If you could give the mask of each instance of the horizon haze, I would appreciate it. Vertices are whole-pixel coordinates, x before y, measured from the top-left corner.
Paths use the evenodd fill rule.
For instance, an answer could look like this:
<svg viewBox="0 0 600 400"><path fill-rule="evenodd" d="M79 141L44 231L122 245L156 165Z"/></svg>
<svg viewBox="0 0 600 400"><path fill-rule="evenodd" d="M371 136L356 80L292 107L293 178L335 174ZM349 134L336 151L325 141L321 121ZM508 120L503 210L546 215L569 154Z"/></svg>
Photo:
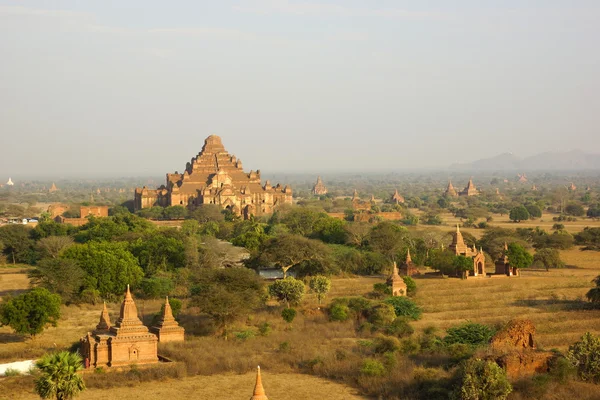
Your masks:
<svg viewBox="0 0 600 400"><path fill-rule="evenodd" d="M282 173L328 173L355 171L441 170L510 152L524 159L541 153L583 149L588 153L599 154L600 64L600 5L597 1L533 0L524 5L517 0L479 2L471 0L418 2L382 0L377 2L341 1L244 0L163 2L159 1L0 1L0 146L4 151L0 161L0 176L59 178L90 176L151 176L184 169L186 163L201 150L205 137L219 134L227 150L242 160L246 170L259 169L266 175Z"/></svg>

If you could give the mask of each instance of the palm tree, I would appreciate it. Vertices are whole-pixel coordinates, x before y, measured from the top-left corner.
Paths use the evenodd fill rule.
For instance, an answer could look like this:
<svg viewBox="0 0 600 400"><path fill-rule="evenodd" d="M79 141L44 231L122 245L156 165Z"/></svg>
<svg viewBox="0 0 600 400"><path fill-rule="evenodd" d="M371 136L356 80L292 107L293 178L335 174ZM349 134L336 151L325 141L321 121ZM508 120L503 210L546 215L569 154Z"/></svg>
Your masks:
<svg viewBox="0 0 600 400"><path fill-rule="evenodd" d="M42 399L54 398L57 400L70 400L86 388L82 376L76 373L82 369L82 357L77 353L71 353L67 351L57 353L47 354L37 361L36 365L42 374L35 380L35 387L36 391Z"/></svg>

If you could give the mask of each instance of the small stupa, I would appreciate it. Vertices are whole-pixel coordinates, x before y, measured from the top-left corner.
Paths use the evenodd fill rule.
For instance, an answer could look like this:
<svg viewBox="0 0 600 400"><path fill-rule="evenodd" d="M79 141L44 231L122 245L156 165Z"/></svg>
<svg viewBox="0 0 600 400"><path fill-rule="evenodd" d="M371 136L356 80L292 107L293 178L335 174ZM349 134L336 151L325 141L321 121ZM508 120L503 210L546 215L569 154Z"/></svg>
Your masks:
<svg viewBox="0 0 600 400"><path fill-rule="evenodd" d="M410 248L408 248L406 257L405 262L401 264L399 273L405 276L411 276L419 273L415 265L412 261L412 259L410 253Z"/></svg>
<svg viewBox="0 0 600 400"><path fill-rule="evenodd" d="M262 384L260 366L258 366L257 369L256 381L254 390L253 395L250 399L251 400L268 400L268 397L266 396L264 388Z"/></svg>
<svg viewBox="0 0 600 400"><path fill-rule="evenodd" d="M392 296L406 296L407 292L407 286L403 279L399 274L398 269L396 262L394 262L393 265L392 273L387 281L388 286L391 286L392 290Z"/></svg>
<svg viewBox="0 0 600 400"><path fill-rule="evenodd" d="M179 326L172 313L172 309L167 296L161 317L157 325L151 327L150 331L158 337L158 341L162 343L176 341L184 341L184 328Z"/></svg>
<svg viewBox="0 0 600 400"><path fill-rule="evenodd" d="M8 186L14 186L14 182L12 181L10 177L9 178L6 184Z"/></svg>

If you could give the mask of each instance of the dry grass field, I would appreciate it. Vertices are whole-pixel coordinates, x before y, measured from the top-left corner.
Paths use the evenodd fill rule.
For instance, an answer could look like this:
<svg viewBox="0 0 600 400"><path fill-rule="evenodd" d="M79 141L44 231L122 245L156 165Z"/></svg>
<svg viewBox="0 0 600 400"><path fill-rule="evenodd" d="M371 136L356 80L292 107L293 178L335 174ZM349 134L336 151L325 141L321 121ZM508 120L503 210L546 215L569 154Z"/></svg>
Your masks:
<svg viewBox="0 0 600 400"><path fill-rule="evenodd" d="M121 399L136 399L153 400L176 399L246 400L251 397L255 381L255 372L239 375L227 374L208 376L198 376L142 383L130 386L107 389L88 389L82 397L88 400ZM263 385L268 396L273 399L308 399L351 400L366 399L357 393L355 389L314 376L298 374L280 374L263 370ZM31 391L17 394L13 393L9 396L0 392L0 399L21 400L32 400L40 398Z"/></svg>

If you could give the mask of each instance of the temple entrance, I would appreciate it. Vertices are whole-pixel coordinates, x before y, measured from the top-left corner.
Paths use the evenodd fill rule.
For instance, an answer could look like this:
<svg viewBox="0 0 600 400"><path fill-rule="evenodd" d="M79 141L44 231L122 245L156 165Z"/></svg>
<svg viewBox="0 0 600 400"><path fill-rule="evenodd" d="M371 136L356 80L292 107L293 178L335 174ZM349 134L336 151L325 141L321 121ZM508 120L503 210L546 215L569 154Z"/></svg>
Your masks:
<svg viewBox="0 0 600 400"><path fill-rule="evenodd" d="M477 274L480 275L484 275L484 267L482 262L478 262L477 265Z"/></svg>

